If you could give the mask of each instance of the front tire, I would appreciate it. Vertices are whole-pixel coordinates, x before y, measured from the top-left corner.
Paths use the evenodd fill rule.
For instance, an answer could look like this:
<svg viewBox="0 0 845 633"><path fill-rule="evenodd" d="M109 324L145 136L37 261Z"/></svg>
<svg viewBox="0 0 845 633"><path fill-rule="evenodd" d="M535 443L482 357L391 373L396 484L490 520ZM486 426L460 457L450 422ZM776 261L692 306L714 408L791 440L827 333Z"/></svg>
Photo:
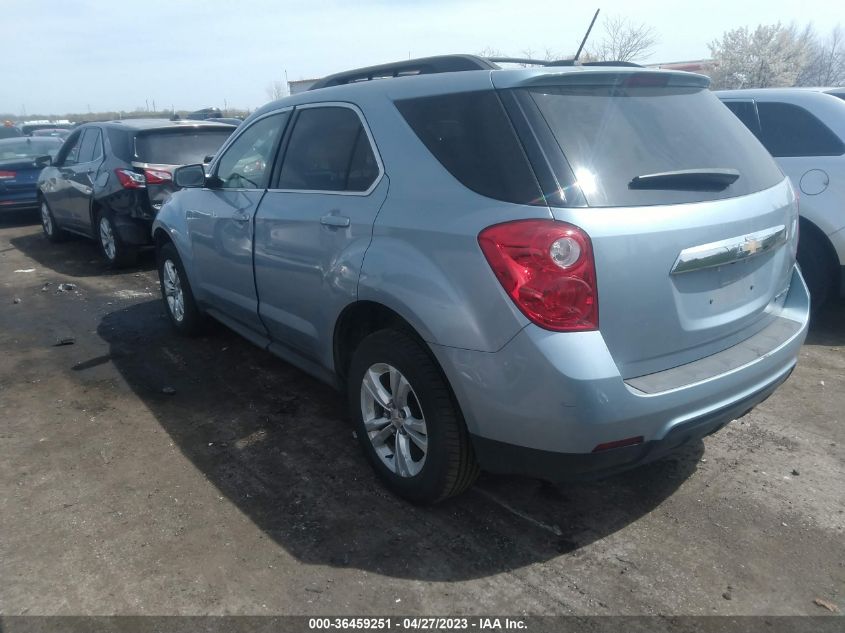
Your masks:
<svg viewBox="0 0 845 633"><path fill-rule="evenodd" d="M115 268L128 267L138 262L138 249L127 244L122 240L114 222L113 215L110 211L103 211L97 215L96 233L101 252L109 266Z"/></svg>
<svg viewBox="0 0 845 633"><path fill-rule="evenodd" d="M434 503L463 492L476 480L479 470L462 416L445 379L428 353L409 334L396 330L382 330L365 337L354 353L349 371L348 398L359 441L367 458L379 476L394 493L415 503Z"/></svg>
<svg viewBox="0 0 845 633"><path fill-rule="evenodd" d="M65 232L56 224L55 218L46 201L42 198L40 205L40 212L42 228L43 233L47 240L53 243L57 243L63 241L67 236Z"/></svg>
<svg viewBox="0 0 845 633"><path fill-rule="evenodd" d="M195 336L203 332L204 318L196 303L186 274L183 265L176 249L172 242L162 246L158 251L158 268L162 297L170 321L177 332L185 336Z"/></svg>

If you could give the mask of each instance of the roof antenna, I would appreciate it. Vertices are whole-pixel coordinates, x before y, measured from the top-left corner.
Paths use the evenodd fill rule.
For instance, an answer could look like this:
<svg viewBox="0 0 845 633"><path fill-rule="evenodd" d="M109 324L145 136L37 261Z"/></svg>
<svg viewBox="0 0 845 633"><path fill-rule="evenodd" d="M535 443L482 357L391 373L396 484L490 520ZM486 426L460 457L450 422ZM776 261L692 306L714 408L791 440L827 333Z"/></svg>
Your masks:
<svg viewBox="0 0 845 633"><path fill-rule="evenodd" d="M600 10L601 9L597 9L588 28L574 57L572 61L577 62L588 38L599 14Z"/></svg>

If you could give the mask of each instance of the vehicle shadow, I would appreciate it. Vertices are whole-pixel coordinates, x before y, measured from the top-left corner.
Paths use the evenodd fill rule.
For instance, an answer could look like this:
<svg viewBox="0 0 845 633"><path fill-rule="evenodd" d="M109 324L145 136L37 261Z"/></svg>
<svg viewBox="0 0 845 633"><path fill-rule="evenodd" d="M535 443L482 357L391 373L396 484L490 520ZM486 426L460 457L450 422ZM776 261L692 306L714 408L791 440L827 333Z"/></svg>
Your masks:
<svg viewBox="0 0 845 633"><path fill-rule="evenodd" d="M9 241L13 246L45 268L49 268L62 275L74 277L102 276L104 275L113 276L155 269L155 254L151 249L141 250L137 264L128 268L114 269L108 268L94 241L77 236L69 236L65 241L55 244L50 242L39 232L13 238Z"/></svg>
<svg viewBox="0 0 845 633"><path fill-rule="evenodd" d="M845 346L845 298L833 301L822 308L812 319L809 332L806 341L806 345L835 346Z"/></svg>
<svg viewBox="0 0 845 633"><path fill-rule="evenodd" d="M528 478L484 475L468 493L434 507L415 507L385 491L363 458L346 417L342 395L216 324L208 335L197 339L178 338L172 331L160 301L148 301L104 316L97 332L109 345L108 357L185 456L224 495L269 536L298 559L309 564L357 568L395 577L442 581L482 577L565 555L578 556L580 548L622 529L654 509L694 472L704 448L700 441L676 455L620 476L595 483L554 486ZM106 361L96 358L79 364L79 371Z"/></svg>
<svg viewBox="0 0 845 633"><path fill-rule="evenodd" d="M9 212L3 211L0 215L0 228L11 228L34 225L40 223L40 217L37 209L28 211L17 211Z"/></svg>

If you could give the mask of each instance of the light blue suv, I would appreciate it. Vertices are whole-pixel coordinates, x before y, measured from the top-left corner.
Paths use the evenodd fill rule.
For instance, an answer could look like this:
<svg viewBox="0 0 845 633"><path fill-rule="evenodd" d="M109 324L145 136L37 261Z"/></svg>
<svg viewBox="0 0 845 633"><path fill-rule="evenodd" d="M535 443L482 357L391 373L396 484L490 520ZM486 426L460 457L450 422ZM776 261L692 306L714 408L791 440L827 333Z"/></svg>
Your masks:
<svg viewBox="0 0 845 633"><path fill-rule="evenodd" d="M807 330L808 292L796 265L797 205L791 185L753 135L707 90L708 79L698 75L619 66L562 65L510 70L473 56L445 56L374 67L328 77L310 91L268 104L245 121L208 166L184 166L174 174L180 190L161 209L153 226L164 302L176 330L191 335L208 314L274 354L347 392L360 445L389 488L412 501L434 502L470 487L480 469L560 480L610 474L654 459L717 430L764 400L790 375Z"/></svg>

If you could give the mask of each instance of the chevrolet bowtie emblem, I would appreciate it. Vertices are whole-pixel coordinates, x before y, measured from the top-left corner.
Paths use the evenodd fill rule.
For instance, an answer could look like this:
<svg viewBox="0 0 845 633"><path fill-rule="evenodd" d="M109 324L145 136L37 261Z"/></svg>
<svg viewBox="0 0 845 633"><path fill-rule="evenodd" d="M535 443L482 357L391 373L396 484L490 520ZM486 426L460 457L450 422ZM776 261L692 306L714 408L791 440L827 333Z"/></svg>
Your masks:
<svg viewBox="0 0 845 633"><path fill-rule="evenodd" d="M761 246L760 242L756 239L752 238L746 238L743 244L741 245L740 250L747 255L754 255L760 250Z"/></svg>

